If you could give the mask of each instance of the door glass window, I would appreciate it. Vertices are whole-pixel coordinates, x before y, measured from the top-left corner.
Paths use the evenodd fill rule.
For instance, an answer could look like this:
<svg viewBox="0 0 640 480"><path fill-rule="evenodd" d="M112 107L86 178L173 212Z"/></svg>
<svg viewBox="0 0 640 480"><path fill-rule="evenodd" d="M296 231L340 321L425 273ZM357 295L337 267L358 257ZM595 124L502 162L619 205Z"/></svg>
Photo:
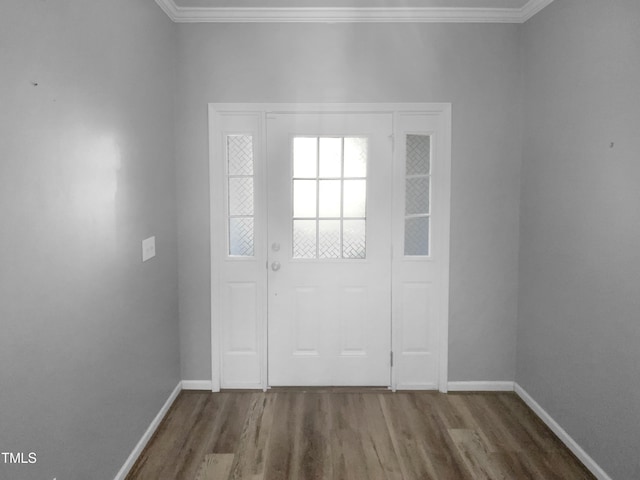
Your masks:
<svg viewBox="0 0 640 480"><path fill-rule="evenodd" d="M250 257L254 256L254 173L253 140L252 135L227 135L226 139L227 155L228 218L228 253L231 256Z"/></svg>
<svg viewBox="0 0 640 480"><path fill-rule="evenodd" d="M366 183L368 139L363 137L306 136L293 138L293 222L292 226L293 246L293 258L304 259L366 259Z"/></svg>
<svg viewBox="0 0 640 480"><path fill-rule="evenodd" d="M405 188L405 212L404 235L404 255L409 256L429 256L430 221L430 185L431 181L430 158L431 139L429 135L416 135L408 134L406 138L406 165Z"/></svg>

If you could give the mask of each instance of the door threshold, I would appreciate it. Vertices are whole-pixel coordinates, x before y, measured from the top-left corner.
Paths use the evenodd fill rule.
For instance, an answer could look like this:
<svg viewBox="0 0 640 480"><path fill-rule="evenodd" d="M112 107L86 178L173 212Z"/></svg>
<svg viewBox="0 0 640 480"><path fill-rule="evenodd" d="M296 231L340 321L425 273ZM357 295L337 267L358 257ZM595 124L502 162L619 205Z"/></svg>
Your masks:
<svg viewBox="0 0 640 480"><path fill-rule="evenodd" d="M281 392L284 393L288 392L303 393L391 393L391 388L388 386L278 386L276 387L269 387L269 391L275 393Z"/></svg>

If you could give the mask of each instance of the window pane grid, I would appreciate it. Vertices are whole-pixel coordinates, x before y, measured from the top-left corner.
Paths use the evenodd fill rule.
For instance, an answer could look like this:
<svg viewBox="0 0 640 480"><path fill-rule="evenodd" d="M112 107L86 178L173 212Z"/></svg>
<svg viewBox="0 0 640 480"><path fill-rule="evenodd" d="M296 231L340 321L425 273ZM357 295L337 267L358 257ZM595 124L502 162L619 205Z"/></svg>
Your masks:
<svg viewBox="0 0 640 480"><path fill-rule="evenodd" d="M239 134L226 135L227 175L227 206L228 228L228 256L254 257L254 165L253 146L253 135Z"/></svg>
<svg viewBox="0 0 640 480"><path fill-rule="evenodd" d="M431 160L430 155L431 139L429 135L406 134L405 197L404 244L404 256L428 256L430 244L431 190Z"/></svg>
<svg viewBox="0 0 640 480"><path fill-rule="evenodd" d="M328 136L317 137L294 137L293 157L293 258L319 259L365 258L366 210L366 164L367 138L359 138Z"/></svg>

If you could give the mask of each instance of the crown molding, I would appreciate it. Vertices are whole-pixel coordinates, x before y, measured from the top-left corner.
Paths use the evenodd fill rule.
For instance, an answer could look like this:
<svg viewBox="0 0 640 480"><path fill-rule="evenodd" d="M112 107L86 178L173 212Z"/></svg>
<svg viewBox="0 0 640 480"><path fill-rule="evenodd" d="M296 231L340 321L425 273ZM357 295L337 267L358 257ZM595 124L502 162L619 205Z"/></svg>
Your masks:
<svg viewBox="0 0 640 480"><path fill-rule="evenodd" d="M173 22L179 22L180 13L177 6L173 0L155 0L158 5Z"/></svg>
<svg viewBox="0 0 640 480"><path fill-rule="evenodd" d="M555 0L530 0L520 9L521 11L522 19L521 23L525 23L527 21Z"/></svg>
<svg viewBox="0 0 640 480"><path fill-rule="evenodd" d="M412 7L384 8L315 7L267 8L263 7L249 8L217 7L206 8L200 7L178 7L173 0L156 0L156 2L169 17L175 23L524 23L554 0L531 0L521 8L468 8Z"/></svg>

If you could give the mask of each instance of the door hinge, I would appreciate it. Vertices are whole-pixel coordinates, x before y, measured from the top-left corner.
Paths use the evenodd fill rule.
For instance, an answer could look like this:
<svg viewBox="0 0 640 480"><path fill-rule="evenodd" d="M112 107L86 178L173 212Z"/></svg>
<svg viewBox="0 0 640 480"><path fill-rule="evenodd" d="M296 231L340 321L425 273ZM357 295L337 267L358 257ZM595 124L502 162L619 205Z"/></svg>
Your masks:
<svg viewBox="0 0 640 480"><path fill-rule="evenodd" d="M390 352L390 366L393 367L394 363L394 361L393 352Z"/></svg>

